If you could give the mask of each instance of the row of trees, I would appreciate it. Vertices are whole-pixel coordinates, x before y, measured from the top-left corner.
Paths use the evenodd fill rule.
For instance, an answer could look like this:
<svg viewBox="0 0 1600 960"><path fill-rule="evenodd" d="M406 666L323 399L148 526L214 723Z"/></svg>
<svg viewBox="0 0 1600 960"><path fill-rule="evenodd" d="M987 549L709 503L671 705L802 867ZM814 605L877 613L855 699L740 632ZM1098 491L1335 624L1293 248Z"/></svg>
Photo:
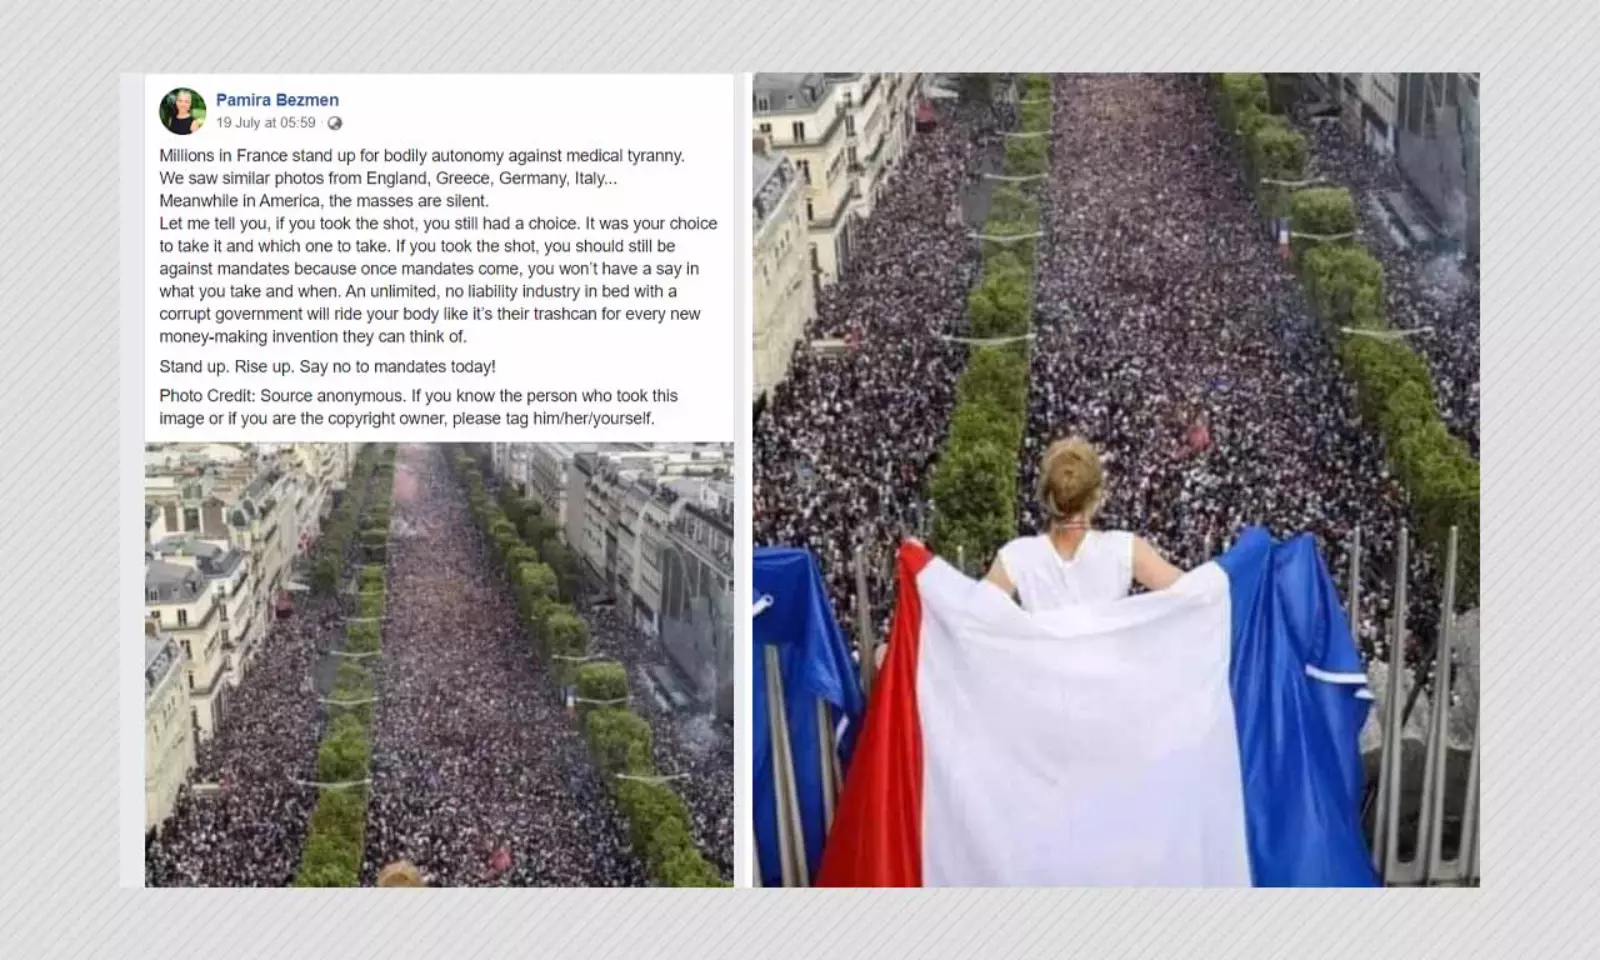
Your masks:
<svg viewBox="0 0 1600 960"><path fill-rule="evenodd" d="M1465 606L1476 604L1479 578L1479 465L1464 441L1450 433L1439 413L1432 378L1424 360L1402 339L1342 335L1341 327L1380 332L1391 330L1386 313L1382 264L1353 236L1359 223L1355 202L1347 189L1332 187L1295 189L1261 181L1297 182L1306 179L1309 159L1306 140L1281 113L1273 113L1267 78L1261 74L1220 74L1215 82L1221 122L1236 135L1243 166L1256 187L1263 212L1289 220L1291 231L1324 239L1296 238L1291 252L1312 308L1336 343L1343 367L1357 389L1361 413L1382 437L1390 464L1407 494L1419 534L1442 559L1450 527L1460 527L1458 595Z"/></svg>
<svg viewBox="0 0 1600 960"><path fill-rule="evenodd" d="M934 548L946 558L982 561L1015 535L1018 510L1017 495L1018 458L1026 425L1029 349L1026 341L973 345L967 365L957 385L957 399L943 452L929 482L935 508L933 534ZM1040 231L1039 196L1049 172L1053 103L1051 78L1046 74L1028 74L1018 81L1019 134L1041 134L1007 138L1002 170L1004 176L1040 179L997 181L983 233L987 236L1031 239L984 240L983 276L968 298L970 337L989 340L1023 336L1031 329L1036 243L1030 236Z"/></svg>
<svg viewBox="0 0 1600 960"><path fill-rule="evenodd" d="M382 445L369 461L365 450L351 489L356 496L340 506L350 508L349 537L359 525L365 563L357 572L357 614L348 625L343 652L326 708L327 719L317 757L316 777L319 783L341 785L320 788L295 885L305 887L358 887L363 859L368 787L359 782L370 779L373 709L376 661L381 645L381 626L386 606L387 541L391 517L395 453L394 445Z"/></svg>
<svg viewBox="0 0 1600 960"><path fill-rule="evenodd" d="M493 499L483 484L486 458L459 451L453 462L465 485L472 514L491 541L495 558L515 591L532 651L564 689L575 690L577 713L594 762L628 822L632 847L659 886L706 887L726 885L694 844L688 808L675 791L659 779L652 758L652 735L648 722L627 707L630 695L625 666L615 661L590 659L590 635L572 606L582 585L577 556L559 539L557 525L545 515L541 503L519 497L508 485Z"/></svg>
<svg viewBox="0 0 1600 960"><path fill-rule="evenodd" d="M341 579L345 575L351 547L356 541L362 501L376 465L380 447L376 445L366 445L358 456L342 502L324 525L313 554L310 580L313 591L320 596L331 596L337 592Z"/></svg>

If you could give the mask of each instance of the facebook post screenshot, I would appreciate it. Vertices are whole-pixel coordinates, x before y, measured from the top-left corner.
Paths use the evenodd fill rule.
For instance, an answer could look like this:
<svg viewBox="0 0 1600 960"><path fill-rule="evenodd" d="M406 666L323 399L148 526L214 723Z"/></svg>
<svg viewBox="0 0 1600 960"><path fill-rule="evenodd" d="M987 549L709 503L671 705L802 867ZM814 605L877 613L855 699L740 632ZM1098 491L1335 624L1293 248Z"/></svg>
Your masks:
<svg viewBox="0 0 1600 960"><path fill-rule="evenodd" d="M136 887L720 887L734 882L734 489L748 339L744 332L744 78L736 75L136 76L122 81L122 318L125 427L125 512L143 545L141 566L125 543L124 592L143 638L123 645L123 886Z"/></svg>

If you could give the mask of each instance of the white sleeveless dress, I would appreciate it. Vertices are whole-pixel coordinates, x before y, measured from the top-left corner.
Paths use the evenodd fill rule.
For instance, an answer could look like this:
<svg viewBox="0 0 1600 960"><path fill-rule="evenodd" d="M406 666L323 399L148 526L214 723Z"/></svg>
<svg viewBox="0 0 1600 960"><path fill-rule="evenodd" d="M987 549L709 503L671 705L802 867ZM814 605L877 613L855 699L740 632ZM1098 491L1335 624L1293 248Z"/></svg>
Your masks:
<svg viewBox="0 0 1600 960"><path fill-rule="evenodd" d="M1061 557L1046 534L1014 539L1000 550L999 560L1015 588L1023 610L1034 613L1080 604L1118 600L1128 595L1132 588L1134 534L1128 532L1089 530L1071 560Z"/></svg>

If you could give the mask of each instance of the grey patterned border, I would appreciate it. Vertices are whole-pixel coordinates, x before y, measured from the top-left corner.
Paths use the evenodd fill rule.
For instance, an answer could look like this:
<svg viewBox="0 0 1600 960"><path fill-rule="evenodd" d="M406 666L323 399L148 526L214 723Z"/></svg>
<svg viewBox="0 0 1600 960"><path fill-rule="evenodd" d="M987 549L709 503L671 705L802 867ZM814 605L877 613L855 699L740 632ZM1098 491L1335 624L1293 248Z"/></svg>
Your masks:
<svg viewBox="0 0 1600 960"><path fill-rule="evenodd" d="M1592 306L1600 296L1588 242L1598 199L1589 121L1598 8L1593 4L1353 1L1304 9L1259 0L1187 6L1125 1L772 5L484 2L422 5L276 2L226 8L193 2L11 3L0 11L0 71L11 94L1 106L0 443L0 583L9 668L0 673L0 864L0 953L30 958L169 957L207 950L237 956L760 956L769 954L1096 957L1568 957L1592 951L1600 888L1594 844L1600 747L1588 729L1600 684L1600 656L1589 611L1600 598L1586 547L1600 540L1593 485L1600 358ZM1211 69L1402 66L1407 70L1477 68L1485 73L1485 359L1492 401L1484 415L1486 605L1493 638L1483 685L1489 768L1483 791L1490 881L1483 890L1382 893L976 891L929 893L424 892L406 898L327 892L198 893L118 890L118 635L130 598L113 594L127 491L118 317L118 73L124 71L709 71L805 69L819 64L934 69Z"/></svg>

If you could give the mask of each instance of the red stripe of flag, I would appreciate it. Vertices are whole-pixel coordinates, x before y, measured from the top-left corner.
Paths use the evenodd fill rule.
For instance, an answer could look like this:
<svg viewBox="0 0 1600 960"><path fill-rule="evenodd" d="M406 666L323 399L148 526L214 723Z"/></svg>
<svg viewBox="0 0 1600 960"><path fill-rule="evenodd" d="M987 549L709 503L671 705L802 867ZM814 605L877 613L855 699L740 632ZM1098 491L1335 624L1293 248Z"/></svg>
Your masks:
<svg viewBox="0 0 1600 960"><path fill-rule="evenodd" d="M921 887L922 881L923 750L917 692L917 682L922 614L916 579L934 555L921 543L905 542L898 556L898 597L887 654L875 684L820 867L817 887Z"/></svg>

